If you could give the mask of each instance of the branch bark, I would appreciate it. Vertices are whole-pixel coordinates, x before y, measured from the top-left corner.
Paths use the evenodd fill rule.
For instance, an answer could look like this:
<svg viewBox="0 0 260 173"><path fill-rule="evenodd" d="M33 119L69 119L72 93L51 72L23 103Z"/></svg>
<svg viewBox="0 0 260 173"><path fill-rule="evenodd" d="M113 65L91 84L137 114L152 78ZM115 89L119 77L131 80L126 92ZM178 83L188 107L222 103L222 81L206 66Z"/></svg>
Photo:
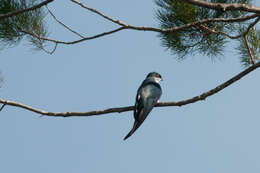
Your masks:
<svg viewBox="0 0 260 173"><path fill-rule="evenodd" d="M231 39L237 39L241 37L245 37L248 33L250 30L251 29L260 21L260 17L258 17L254 22L250 23L246 30L247 31L245 31L240 34L233 36L225 32L221 31L217 31L213 29L213 30L205 26L201 25L199 26L202 28L206 31L212 33L216 34L223 35Z"/></svg>
<svg viewBox="0 0 260 173"><path fill-rule="evenodd" d="M249 59L251 64L255 64L254 60L254 56L251 49L249 45L248 39L246 35L244 35L243 38L245 42L249 55L250 55L250 59Z"/></svg>
<svg viewBox="0 0 260 173"><path fill-rule="evenodd" d="M45 1L44 1L36 5L29 8L19 10L12 12L11 12L4 14L0 15L0 19L4 19L5 18L10 17L26 12L34 10L39 8L43 6L48 4L49 3L53 2L55 0L47 0Z"/></svg>
<svg viewBox="0 0 260 173"><path fill-rule="evenodd" d="M199 21L192 22L182 26L176 27L174 27L170 29L165 30L157 28L150 27L146 27L140 26L142 27L135 26L128 24L125 23L121 21L108 16L101 12L96 9L92 8L89 7L85 5L77 0L70 0L85 9L98 15L111 22L124 27L127 29L131 29L145 31L165 32L178 32L176 31L184 30L188 28L200 25L205 23L214 22L240 22L252 19L260 15L256 14L255 14L247 16L235 18L219 18L207 19L203 19ZM222 4L225 5L227 4Z"/></svg>
<svg viewBox="0 0 260 173"><path fill-rule="evenodd" d="M98 34L92 36L86 37L73 30L64 24L54 16L54 14L49 10L47 6L46 6L51 16L60 24L67 29L81 37L81 39L79 39L72 41L68 41L58 40L50 38L39 36L36 35L27 31L20 31L26 34L30 35L38 39L44 40L46 41L55 43L55 48L54 46L53 51L49 51L42 48L47 53L51 54L55 51L58 44L64 44L68 45L75 44L85 41L94 39L113 34L122 30L127 30L132 29L130 30L145 31L149 31L161 33L172 33L177 32L184 31L189 28L194 27L202 26L202 24L204 24L212 22L223 22L227 23L240 22L247 21L255 18L260 16L258 15L260 14L254 14L246 16L234 18L217 18L203 19L199 21L192 22L182 26L179 26L167 29L163 29L152 27L140 26L136 26L125 23L121 21L108 16L94 8L91 8L82 3L77 0L70 0L74 3L85 9L102 17L106 20L107 20L119 26L118 28ZM241 34L237 36L232 36L224 32L209 30L211 32L217 34L221 34L226 36L232 39L234 39L238 38L242 36ZM36 6L40 6L49 3L54 0L47 0ZM252 24L255 25L259 20L259 18ZM250 29L250 25L248 29ZM245 31L246 35L247 31Z"/></svg>
<svg viewBox="0 0 260 173"><path fill-rule="evenodd" d="M46 5L46 7L49 13L57 23L58 23L71 32L82 38L83 38L85 37L76 31L72 29L66 25L58 19L57 18L53 13L48 7L48 5Z"/></svg>
<svg viewBox="0 0 260 173"><path fill-rule="evenodd" d="M122 30L127 30L129 29L141 31L149 31L163 33L175 32L184 31L184 30L192 27L199 26L206 23L213 22L241 22L256 18L257 17L258 17L259 16L256 14L245 16L244 17L232 18L219 18L203 19L199 21L192 22L182 26L175 27L168 29L163 29L151 27L137 26L126 24L123 23L118 20L112 19L108 21L119 21L120 25L119 23L118 25L122 26L118 28L110 31L105 32L92 36L88 37L84 37L84 38L72 41L68 41L56 40L49 38L44 37L40 37L32 33L25 31L21 31L34 37L40 39L58 44L64 44L68 45L75 44L85 41L94 39L102 37L108 35L113 34ZM111 17L106 17L109 18Z"/></svg>
<svg viewBox="0 0 260 173"><path fill-rule="evenodd" d="M231 4L221 3L216 3L208 2L200 0L184 0L187 2L191 4L206 8L222 11L224 12L229 11L233 11L237 10L251 12L255 13L260 14L260 7L251 6L246 4L239 4L235 3Z"/></svg>
<svg viewBox="0 0 260 173"><path fill-rule="evenodd" d="M18 102L11 101L0 99L0 103L4 104L3 105L0 110L2 110L4 106L12 106L21 108L39 114L47 116L62 117L66 117L79 116L81 117L107 114L112 113L118 113L130 111L134 109L134 106L119 107L106 109L104 110L99 110L87 112L49 112L35 108L23 104ZM175 102L161 102L156 104L155 107L178 106L181 106L197 102L198 101L204 100L208 97L217 93L227 87L231 85L235 82L239 80L251 72L260 67L260 62L259 62L255 64L246 69L240 73L236 75L227 81L210 90L192 98L181 101Z"/></svg>

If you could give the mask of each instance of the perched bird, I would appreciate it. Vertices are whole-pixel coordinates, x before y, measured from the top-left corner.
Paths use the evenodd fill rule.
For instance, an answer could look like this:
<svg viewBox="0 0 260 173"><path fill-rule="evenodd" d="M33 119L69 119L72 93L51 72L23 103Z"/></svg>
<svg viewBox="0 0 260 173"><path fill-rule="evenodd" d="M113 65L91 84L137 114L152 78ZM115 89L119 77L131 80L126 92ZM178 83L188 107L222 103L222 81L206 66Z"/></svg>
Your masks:
<svg viewBox="0 0 260 173"><path fill-rule="evenodd" d="M162 79L161 75L156 72L152 72L148 74L146 78L142 83L137 92L135 105L134 108L134 117L135 121L132 130L125 136L124 140L125 140L133 134L140 126L146 118L153 108L159 99L162 93L161 87L160 87L159 83Z"/></svg>

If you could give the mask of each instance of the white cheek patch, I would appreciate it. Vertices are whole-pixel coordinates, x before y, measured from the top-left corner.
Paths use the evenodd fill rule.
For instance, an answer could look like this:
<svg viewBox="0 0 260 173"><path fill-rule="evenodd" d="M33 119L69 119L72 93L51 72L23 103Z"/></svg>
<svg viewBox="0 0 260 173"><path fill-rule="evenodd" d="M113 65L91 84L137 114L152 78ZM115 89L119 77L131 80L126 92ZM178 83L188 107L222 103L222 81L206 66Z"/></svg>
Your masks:
<svg viewBox="0 0 260 173"><path fill-rule="evenodd" d="M161 78L155 77L154 78L157 83L159 83L161 80Z"/></svg>

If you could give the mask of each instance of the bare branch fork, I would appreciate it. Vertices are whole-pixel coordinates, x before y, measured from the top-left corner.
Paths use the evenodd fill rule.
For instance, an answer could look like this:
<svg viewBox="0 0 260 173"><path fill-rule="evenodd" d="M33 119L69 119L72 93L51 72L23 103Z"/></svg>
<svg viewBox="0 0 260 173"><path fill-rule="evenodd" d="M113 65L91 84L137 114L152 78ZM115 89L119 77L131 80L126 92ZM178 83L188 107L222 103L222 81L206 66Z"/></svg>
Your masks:
<svg viewBox="0 0 260 173"><path fill-rule="evenodd" d="M48 7L48 5L46 5L46 7L49 13L57 23L58 23L71 32L82 38L84 38L84 36L72 29L63 23L58 19L57 18Z"/></svg>
<svg viewBox="0 0 260 173"><path fill-rule="evenodd" d="M250 30L251 29L260 21L260 17L257 17L254 22L250 23L246 30L240 34L233 36L228 34L228 33L221 31L217 31L213 29L211 29L205 26L201 25L199 26L202 28L206 31L211 33L216 34L224 35L231 39L237 39L241 37L245 37L248 33Z"/></svg>
<svg viewBox="0 0 260 173"><path fill-rule="evenodd" d="M0 99L0 103L4 104L0 107L0 111L6 106L12 106L21 108L39 114L47 116L62 117L82 116L80 117L99 115L113 113L118 113L130 111L134 109L134 106L121 107L111 108L103 110L99 110L87 112L49 112L35 108L28 106L18 102L11 101ZM175 102L161 102L156 104L156 107L177 106L181 106L193 103L199 101L204 100L208 97L217 93L240 79L256 69L260 67L260 62L258 62L240 73L236 75L227 81L210 90L192 98L181 101Z"/></svg>
<svg viewBox="0 0 260 173"><path fill-rule="evenodd" d="M192 22L182 26L175 27L168 29L163 29L151 27L140 26L136 26L124 23L119 20L115 19L112 18L95 9L89 7L85 5L77 0L70 0L74 3L89 11L94 13L115 24L119 25L119 27L113 30L104 32L93 36L85 37L84 37L75 31L71 29L65 25L60 21L49 11L52 16L56 21L75 34L80 35L81 39L70 41L55 40L50 38L42 37L41 37L29 32L23 32L39 39L40 39L58 44L67 44L65 45L76 44L85 41L94 39L112 34L113 34L122 30L127 30L132 29L130 30L145 31L150 31L154 32L165 33L183 31L189 28L194 27L201 26L206 23L213 22L241 22L250 20L255 18L259 16L259 14L253 14L246 16L234 18L219 18L203 19L199 21ZM230 38L234 39L242 36L243 35L234 36L230 36L226 33L221 32L217 31L211 31L212 33L225 35ZM255 25L259 20L257 20L251 25ZM246 30L244 34L248 34ZM251 26L249 26L250 30Z"/></svg>
<svg viewBox="0 0 260 173"><path fill-rule="evenodd" d="M85 41L94 39L108 35L118 32L122 30L129 30L129 29L141 31L150 31L162 33L176 32L180 31L203 24L211 22L240 22L252 19L258 17L258 15L254 14L253 15L249 15L244 17L232 18L227 19L225 18L218 18L206 19L190 23L182 26L170 28L171 29L162 29L150 27L139 27L127 24L125 26L119 25L122 26L116 29L98 34L93 36L87 37L85 37L81 39L73 41L68 41L56 40L44 37L41 37L29 32L25 31L23 31L23 32L39 39L45 40L51 42L58 44L64 44L68 45L75 44ZM215 33L217 32L216 30Z"/></svg>

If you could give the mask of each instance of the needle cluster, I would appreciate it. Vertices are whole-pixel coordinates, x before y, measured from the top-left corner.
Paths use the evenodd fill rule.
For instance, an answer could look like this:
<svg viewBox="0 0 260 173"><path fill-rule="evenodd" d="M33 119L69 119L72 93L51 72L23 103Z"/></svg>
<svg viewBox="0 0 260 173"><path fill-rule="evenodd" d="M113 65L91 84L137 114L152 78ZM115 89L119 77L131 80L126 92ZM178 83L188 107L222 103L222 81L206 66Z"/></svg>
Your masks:
<svg viewBox="0 0 260 173"><path fill-rule="evenodd" d="M38 9L33 10L9 17L4 18L0 20L0 46L1 48L13 46L17 45L24 37L36 48L42 48L45 41L31 36L25 33L29 32L34 34L40 37L48 35L47 34L46 24L44 22L45 13L42 8L38 8ZM18 11L19 10L28 8L33 6L38 3L40 2L36 0L1 0L0 3L0 15L2 15Z"/></svg>

